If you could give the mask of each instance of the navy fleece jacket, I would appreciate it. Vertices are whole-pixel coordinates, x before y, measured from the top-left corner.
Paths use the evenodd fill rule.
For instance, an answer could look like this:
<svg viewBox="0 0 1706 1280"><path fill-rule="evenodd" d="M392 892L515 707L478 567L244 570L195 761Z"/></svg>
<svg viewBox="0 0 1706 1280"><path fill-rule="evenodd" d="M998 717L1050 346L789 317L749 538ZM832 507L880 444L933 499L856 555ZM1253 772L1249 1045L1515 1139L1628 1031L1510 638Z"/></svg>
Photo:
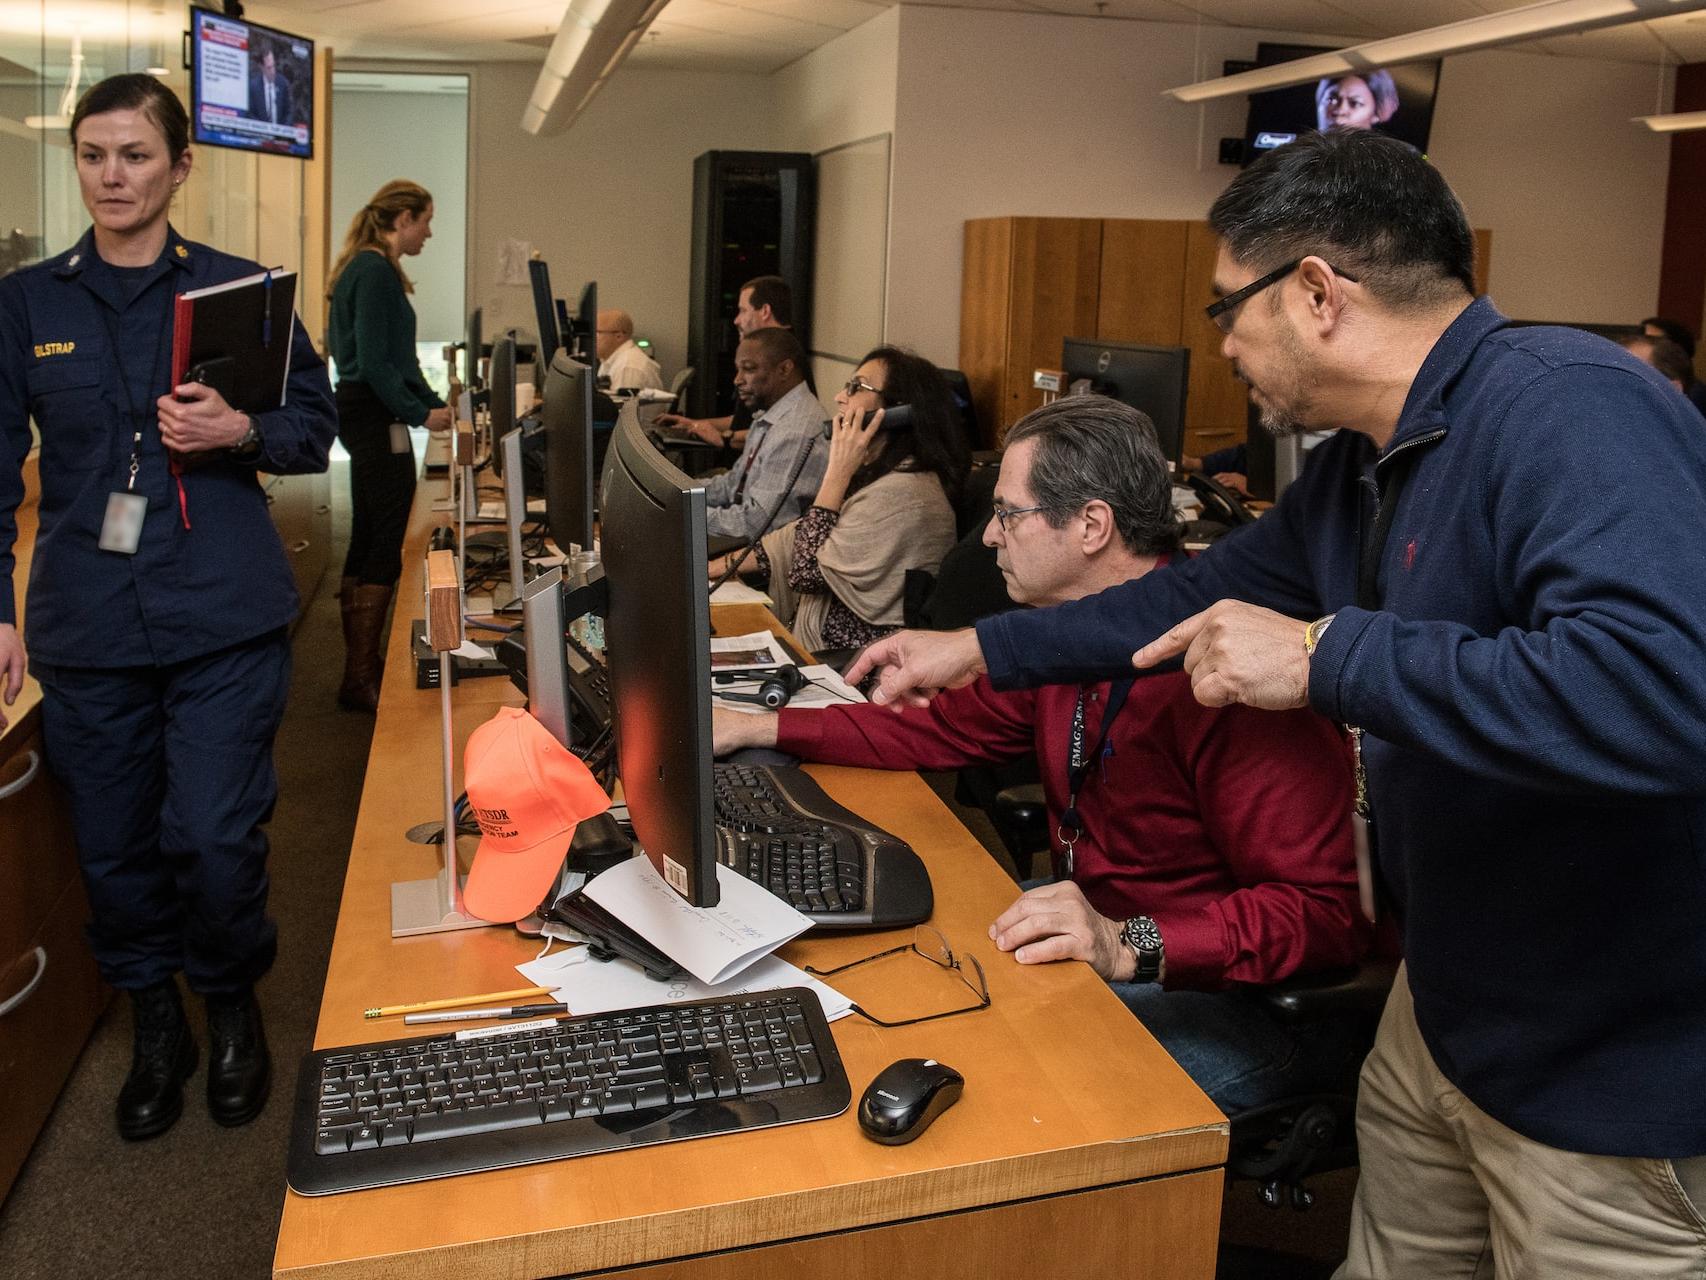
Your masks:
<svg viewBox="0 0 1706 1280"><path fill-rule="evenodd" d="M1607 341L1569 328L1511 328L1484 298L1462 311L1422 364L1385 452L1347 430L1313 450L1303 475L1271 512L1190 562L1060 608L999 615L978 625L979 638L997 688L1109 677L1128 669L1131 651L1219 598L1242 599L1301 618L1336 614L1311 661L1309 702L1322 713L1363 728L1381 877L1398 910L1419 1027L1442 1072L1484 1110L1527 1137L1572 1151L1657 1158L1706 1154L1706 437L1691 406L1655 373ZM1360 533L1395 465L1410 468L1380 562L1378 610L1355 607Z"/></svg>

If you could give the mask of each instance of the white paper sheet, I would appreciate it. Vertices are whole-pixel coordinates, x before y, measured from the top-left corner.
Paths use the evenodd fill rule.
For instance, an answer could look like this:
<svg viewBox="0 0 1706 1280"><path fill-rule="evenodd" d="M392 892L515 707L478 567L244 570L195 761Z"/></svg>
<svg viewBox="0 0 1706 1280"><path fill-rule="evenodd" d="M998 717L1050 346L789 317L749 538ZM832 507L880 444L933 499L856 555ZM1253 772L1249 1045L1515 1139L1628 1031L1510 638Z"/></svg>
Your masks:
<svg viewBox="0 0 1706 1280"><path fill-rule="evenodd" d="M813 682L792 696L788 704L789 708L820 708L849 703L862 703L867 700L857 689L850 685L830 666L817 664L800 667L801 674ZM713 701L717 707L744 713L764 714L768 709L754 704L729 700L717 695L726 690L743 693L756 693L763 682L761 678L743 679L713 686Z"/></svg>
<svg viewBox="0 0 1706 1280"><path fill-rule="evenodd" d="M809 919L761 886L725 867L717 866L720 904L712 908L693 908L660 877L646 857L637 855L592 879L584 893L705 984L724 983L810 927Z"/></svg>
<svg viewBox="0 0 1706 1280"><path fill-rule="evenodd" d="M573 1014L596 1014L620 1009L736 995L799 986L815 991L829 1022L849 1014L852 1001L824 983L774 956L761 959L727 982L712 986L683 975L665 982L649 978L638 965L623 959L604 962L593 959L585 947L572 947L515 967L533 983L553 988L553 999L563 1002Z"/></svg>
<svg viewBox="0 0 1706 1280"><path fill-rule="evenodd" d="M474 518L480 521L495 522L506 520L506 508L503 499L488 499L481 500ZM543 517L546 511L544 500L528 500L525 510L528 517Z"/></svg>
<svg viewBox="0 0 1706 1280"><path fill-rule="evenodd" d="M741 581L738 576L723 584L709 598L712 604L759 604L769 607L773 602L771 597Z"/></svg>
<svg viewBox="0 0 1706 1280"><path fill-rule="evenodd" d="M713 637L710 641L712 671L732 667L740 668L783 664L792 660L773 632L761 631L733 637Z"/></svg>

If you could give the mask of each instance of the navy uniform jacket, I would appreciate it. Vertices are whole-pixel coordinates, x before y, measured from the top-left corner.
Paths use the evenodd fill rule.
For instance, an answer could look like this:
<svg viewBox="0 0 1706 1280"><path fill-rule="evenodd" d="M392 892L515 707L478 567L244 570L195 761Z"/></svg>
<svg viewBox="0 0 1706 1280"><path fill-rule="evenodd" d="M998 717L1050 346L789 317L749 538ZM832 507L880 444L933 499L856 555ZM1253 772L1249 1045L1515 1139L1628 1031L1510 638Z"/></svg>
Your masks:
<svg viewBox="0 0 1706 1280"><path fill-rule="evenodd" d="M182 474L190 528L185 530L153 403L170 389L173 295L253 274L258 265L183 239L170 228L164 251L137 294L95 252L92 229L74 248L0 280L0 623L16 623L13 546L32 416L41 435L39 528L30 578L27 645L32 659L56 665L102 667L167 664L204 655L287 625L298 608L292 575L257 475L324 472L337 421L325 369L300 322L295 322L285 407L255 416L263 444L258 458L242 463L223 452L211 454ZM97 545L109 494L126 488L134 422L141 429L140 466L134 489L149 501L140 547L134 556L100 550Z"/></svg>

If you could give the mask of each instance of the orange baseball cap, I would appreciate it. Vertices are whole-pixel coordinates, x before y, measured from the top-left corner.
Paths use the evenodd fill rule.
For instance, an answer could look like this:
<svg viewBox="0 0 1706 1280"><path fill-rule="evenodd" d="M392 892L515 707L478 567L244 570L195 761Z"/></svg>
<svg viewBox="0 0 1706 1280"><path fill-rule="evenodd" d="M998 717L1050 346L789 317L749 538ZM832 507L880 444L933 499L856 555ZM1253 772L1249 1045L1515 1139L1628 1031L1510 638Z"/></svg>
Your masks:
<svg viewBox="0 0 1706 1280"><path fill-rule="evenodd" d="M608 810L610 800L583 762L562 746L532 715L519 707L504 707L470 736L465 752L465 788L483 834L463 894L468 912L492 922L513 922L536 910L559 872L578 822Z"/></svg>

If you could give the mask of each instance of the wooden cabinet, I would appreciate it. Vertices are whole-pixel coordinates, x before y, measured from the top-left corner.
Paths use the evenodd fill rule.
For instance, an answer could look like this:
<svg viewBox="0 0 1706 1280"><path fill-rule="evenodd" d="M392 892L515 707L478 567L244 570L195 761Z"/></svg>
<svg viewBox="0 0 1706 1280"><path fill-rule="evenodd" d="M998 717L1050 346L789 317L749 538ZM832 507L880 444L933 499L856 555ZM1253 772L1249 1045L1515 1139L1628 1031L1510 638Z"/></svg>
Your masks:
<svg viewBox="0 0 1706 1280"><path fill-rule="evenodd" d="M100 981L82 932L89 915L76 861L67 802L46 768L40 730L40 689L28 677L18 701L6 710L10 724L0 734L0 1200L9 1190L110 994ZM27 582L35 528L37 493L34 459L24 465L25 497L18 510L17 583Z"/></svg>
<svg viewBox="0 0 1706 1280"><path fill-rule="evenodd" d="M1209 300L1218 241L1205 221L1001 217L969 220L965 225L960 364L971 386L987 447L997 447L1008 426L1042 402L1031 381L1035 368L1059 368L1063 341L1070 336L1190 348L1191 355L1184 452L1197 456L1244 440L1248 421L1248 393L1219 352L1219 333L1202 313ZM1476 292L1486 291L1491 233L1476 230Z"/></svg>
<svg viewBox="0 0 1706 1280"><path fill-rule="evenodd" d="M10 1189L108 997L82 934L89 912L77 868L67 805L43 761L37 711L31 710L0 739L0 1100L0 1199Z"/></svg>

